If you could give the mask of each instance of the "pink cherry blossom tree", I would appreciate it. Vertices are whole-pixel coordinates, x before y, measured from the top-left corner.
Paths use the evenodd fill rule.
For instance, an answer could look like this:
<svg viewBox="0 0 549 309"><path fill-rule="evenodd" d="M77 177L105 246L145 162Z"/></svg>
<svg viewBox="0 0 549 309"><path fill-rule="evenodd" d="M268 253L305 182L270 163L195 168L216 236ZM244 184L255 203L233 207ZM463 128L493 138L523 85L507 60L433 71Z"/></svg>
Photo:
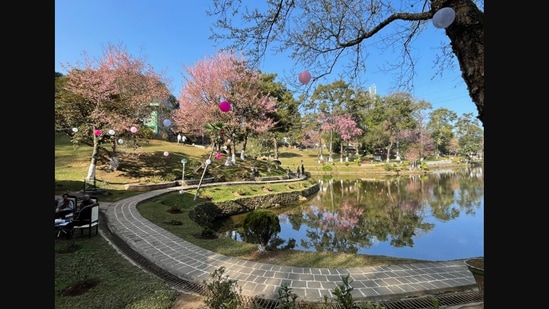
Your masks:
<svg viewBox="0 0 549 309"><path fill-rule="evenodd" d="M65 85L65 90L78 96L80 117L75 117L71 125L79 129L79 138L83 141L90 141L93 145L93 151L90 165L86 179L91 180L95 179L95 171L100 148L99 144L112 129L119 136L131 136L130 128L142 126L144 119L150 115L151 109L150 104L154 102L159 103L166 102L170 96L163 77L159 74L142 58L132 57L123 46L109 44L105 49L101 58L97 59L90 58L84 52L84 60L75 64L61 64L67 71L67 81ZM115 151L116 142L113 138L112 152L108 157L118 162Z"/></svg>
<svg viewBox="0 0 549 309"><path fill-rule="evenodd" d="M341 138L345 143L340 143L340 162L344 161L343 160L343 152L344 144L348 144L354 138L361 135L363 132L363 130L359 128L355 120L354 120L348 115L339 115L335 117L335 123L334 128L336 132Z"/></svg>
<svg viewBox="0 0 549 309"><path fill-rule="evenodd" d="M204 127L209 123L219 122L223 123L224 133L221 138L223 142L230 145L230 158L226 164L235 163L235 159L237 140L246 141L249 136L262 134L273 128L276 123L269 115L276 112L276 100L261 90L260 85L260 73L248 67L245 60L232 51L222 51L209 58L202 59L193 65L185 68L186 75L179 99L180 108L175 110L172 115L175 124L180 130L189 134L205 134ZM224 100L231 104L230 110L225 112L220 109L219 105ZM241 152L241 159L244 159L245 146Z"/></svg>
<svg viewBox="0 0 549 309"><path fill-rule="evenodd" d="M332 137L331 135L334 133L342 139L345 143L340 143L340 161L343 162L343 152L344 144L348 144L353 138L358 136L362 134L363 130L359 128L355 120L348 114L336 115L332 117L325 116L327 115L323 113L319 116L322 120L322 130L325 132L330 132L330 158L332 154L331 149Z"/></svg>

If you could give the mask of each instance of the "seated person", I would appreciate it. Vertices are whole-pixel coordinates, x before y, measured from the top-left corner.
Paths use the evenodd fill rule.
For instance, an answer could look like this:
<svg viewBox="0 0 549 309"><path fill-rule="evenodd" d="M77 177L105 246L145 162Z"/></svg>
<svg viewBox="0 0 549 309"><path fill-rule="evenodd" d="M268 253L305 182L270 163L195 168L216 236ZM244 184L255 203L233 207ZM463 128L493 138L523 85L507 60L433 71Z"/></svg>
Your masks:
<svg viewBox="0 0 549 309"><path fill-rule="evenodd" d="M83 197L83 199L79 206L77 210L78 211L82 210L85 206L93 205L95 203L94 200L92 200L88 194L85 194Z"/></svg>
<svg viewBox="0 0 549 309"><path fill-rule="evenodd" d="M58 202L55 211L55 218L63 218L68 214L73 212L75 208L75 206L73 200L68 197L70 196L66 193L64 193L61 198Z"/></svg>

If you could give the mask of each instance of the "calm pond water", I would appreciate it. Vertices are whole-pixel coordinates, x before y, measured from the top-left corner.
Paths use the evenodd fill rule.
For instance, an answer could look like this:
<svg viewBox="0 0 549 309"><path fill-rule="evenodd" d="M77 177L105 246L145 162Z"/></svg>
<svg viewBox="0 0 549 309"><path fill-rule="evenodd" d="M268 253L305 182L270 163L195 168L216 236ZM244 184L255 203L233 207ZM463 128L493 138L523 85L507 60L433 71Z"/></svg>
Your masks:
<svg viewBox="0 0 549 309"><path fill-rule="evenodd" d="M439 261L484 256L484 181L482 167L472 167L457 171L446 170L427 175L401 176L393 176L382 179L319 179L320 191L306 201L299 202L276 209L270 209L278 215L282 230L278 235L278 243L270 243L280 248L289 246L296 250L319 252L327 251L389 256ZM218 230L239 241L243 241L243 236L239 231L246 214L240 214L217 222Z"/></svg>

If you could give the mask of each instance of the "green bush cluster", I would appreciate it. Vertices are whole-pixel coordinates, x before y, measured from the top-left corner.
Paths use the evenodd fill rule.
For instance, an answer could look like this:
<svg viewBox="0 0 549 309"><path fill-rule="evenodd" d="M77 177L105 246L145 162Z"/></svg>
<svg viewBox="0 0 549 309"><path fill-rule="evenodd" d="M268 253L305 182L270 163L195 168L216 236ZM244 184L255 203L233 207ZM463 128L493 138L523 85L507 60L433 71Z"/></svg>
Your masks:
<svg viewBox="0 0 549 309"><path fill-rule="evenodd" d="M189 211L189 218L201 226L211 226L212 222L216 219L219 212L218 207L214 204L210 202L208 202L201 204L197 205Z"/></svg>
<svg viewBox="0 0 549 309"><path fill-rule="evenodd" d="M184 224L182 223L184 222L175 219L171 220L164 223L170 225L176 225L174 226L180 225Z"/></svg>
<svg viewBox="0 0 549 309"><path fill-rule="evenodd" d="M331 165L325 165L327 164L323 165L322 170L326 172L331 172L333 169Z"/></svg>
<svg viewBox="0 0 549 309"><path fill-rule="evenodd" d="M209 281L204 281L208 294L204 302L212 309L238 309L242 308L241 295L242 288L237 285L237 280L232 279L228 279L228 276L224 275L225 271L225 267L220 267L210 274L211 280Z"/></svg>
<svg viewBox="0 0 549 309"><path fill-rule="evenodd" d="M209 227L205 226L201 232L201 236L204 237L208 238L215 237L216 234L214 230Z"/></svg>
<svg viewBox="0 0 549 309"><path fill-rule="evenodd" d="M170 206L170 209L169 209L171 213L180 213L182 209L182 206L179 204L174 204Z"/></svg>

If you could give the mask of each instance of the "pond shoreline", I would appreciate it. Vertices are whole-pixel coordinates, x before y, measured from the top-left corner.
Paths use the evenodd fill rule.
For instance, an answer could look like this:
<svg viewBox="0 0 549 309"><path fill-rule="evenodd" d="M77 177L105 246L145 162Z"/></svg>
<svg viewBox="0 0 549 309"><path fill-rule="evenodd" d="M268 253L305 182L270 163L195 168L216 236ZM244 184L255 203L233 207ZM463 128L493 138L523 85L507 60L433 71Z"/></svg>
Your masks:
<svg viewBox="0 0 549 309"><path fill-rule="evenodd" d="M391 163L386 164L372 163L357 165L355 170L349 172L347 165L345 170L340 170L336 167L330 171L325 171L317 170L314 168L309 167L309 170L306 169L309 175L360 175L367 174L387 176L412 175L421 175L428 174L443 170L455 169L459 169L468 167L469 163L456 163L449 161L426 161L427 168L414 168L412 169L401 166L395 163L391 165Z"/></svg>

